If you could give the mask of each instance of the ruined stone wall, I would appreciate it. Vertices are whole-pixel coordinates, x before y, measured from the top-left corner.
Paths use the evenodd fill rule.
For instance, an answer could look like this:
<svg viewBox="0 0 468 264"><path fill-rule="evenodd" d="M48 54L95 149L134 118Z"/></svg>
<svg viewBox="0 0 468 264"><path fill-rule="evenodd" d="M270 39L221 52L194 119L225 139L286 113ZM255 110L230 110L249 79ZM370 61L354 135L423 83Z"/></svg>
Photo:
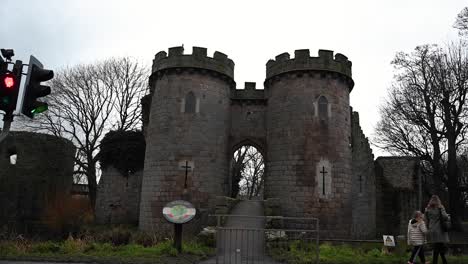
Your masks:
<svg viewBox="0 0 468 264"><path fill-rule="evenodd" d="M141 186L143 171L138 171L125 177L118 170L113 167L108 167L102 171L101 179L100 179L97 191L96 210L96 222L102 224L137 224L139 217L139 208L140 202Z"/></svg>
<svg viewBox="0 0 468 264"><path fill-rule="evenodd" d="M146 146L145 165L143 176L139 225L140 229L147 231L158 229L172 230L172 226L163 218L162 209L166 203L183 198L192 202L197 209L197 219L185 226L183 230L189 230L209 213L215 210L217 195L224 195L223 188L228 171L228 151L230 123L230 90L234 86L233 75L234 63L223 54L216 51L212 59L206 55L206 49L194 47L192 55L183 55L183 47L169 48L169 55L162 51L156 55L153 65L153 73L151 77L151 85L152 99L148 125L146 129ZM185 161L189 162L191 168L188 174L187 191L187 196L183 195L185 171L181 166L185 165ZM187 104L190 99L189 93L195 98L193 104Z"/></svg>
<svg viewBox="0 0 468 264"><path fill-rule="evenodd" d="M42 226L43 220L47 221L46 213L51 211L55 206L69 196L72 183L74 156L76 149L72 142L62 138L44 134L25 132L12 132L0 145L0 224L19 224L18 230L35 231L34 227ZM18 154L16 165L11 165L9 156L14 153Z"/></svg>
<svg viewBox="0 0 468 264"><path fill-rule="evenodd" d="M352 132L351 136L352 156L352 167L353 171L352 186L352 237L356 239L370 239L376 237L376 188L374 162L374 157L368 140L361 129L359 121L359 114L356 112L352 112L351 121Z"/></svg>
<svg viewBox="0 0 468 264"><path fill-rule="evenodd" d="M296 50L294 59L290 59L287 53L277 56L275 61L270 60L267 64L267 78L265 85L268 100L267 113L267 156L265 186L265 198L280 198L283 216L306 217L319 217L323 237L349 237L352 223L351 210L352 173L350 140L351 130L349 99L349 93L353 86L351 75L351 64L344 55L338 54L334 57L332 51L319 50L319 57L309 57L309 50ZM322 116L319 103L322 96L328 101ZM319 172L322 168L326 168L326 180L324 183Z"/></svg>
<svg viewBox="0 0 468 264"><path fill-rule="evenodd" d="M377 235L405 235L407 231L407 225L409 220L412 216L414 211L420 209L418 202L418 191L417 180L419 173L419 159L412 157L379 157L375 162L375 170L377 191L376 204L377 211L376 212Z"/></svg>

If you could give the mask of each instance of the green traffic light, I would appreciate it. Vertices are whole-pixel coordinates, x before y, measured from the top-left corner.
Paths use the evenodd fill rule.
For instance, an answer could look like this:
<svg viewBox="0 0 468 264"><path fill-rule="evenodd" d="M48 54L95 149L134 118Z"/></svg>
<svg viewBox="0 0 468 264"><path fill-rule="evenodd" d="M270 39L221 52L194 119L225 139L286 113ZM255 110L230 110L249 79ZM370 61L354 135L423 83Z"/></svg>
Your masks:
<svg viewBox="0 0 468 264"><path fill-rule="evenodd" d="M38 114L44 112L48 110L48 105L44 104L46 105L42 105L37 107L30 112L33 114Z"/></svg>

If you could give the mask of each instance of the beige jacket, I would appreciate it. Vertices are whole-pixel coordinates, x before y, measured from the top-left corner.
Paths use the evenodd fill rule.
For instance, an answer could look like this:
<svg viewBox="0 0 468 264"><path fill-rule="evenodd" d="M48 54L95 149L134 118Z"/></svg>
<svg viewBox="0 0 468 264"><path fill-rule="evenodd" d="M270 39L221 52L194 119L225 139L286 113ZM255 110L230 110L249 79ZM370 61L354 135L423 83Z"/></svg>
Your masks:
<svg viewBox="0 0 468 264"><path fill-rule="evenodd" d="M422 245L426 243L426 236L427 230L426 225L424 221L419 222L414 219L411 219L408 224L408 230L407 239L408 245L419 246L417 245Z"/></svg>

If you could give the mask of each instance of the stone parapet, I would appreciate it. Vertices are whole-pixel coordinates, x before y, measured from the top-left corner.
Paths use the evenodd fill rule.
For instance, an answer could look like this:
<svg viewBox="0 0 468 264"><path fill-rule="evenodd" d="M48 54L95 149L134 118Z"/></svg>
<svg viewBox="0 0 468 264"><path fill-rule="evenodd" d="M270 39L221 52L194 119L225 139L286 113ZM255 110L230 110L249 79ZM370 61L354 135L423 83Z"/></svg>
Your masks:
<svg viewBox="0 0 468 264"><path fill-rule="evenodd" d="M214 53L213 57L207 57L207 48L197 47L193 47L193 51L192 54L184 54L184 48L181 46L169 48L169 52L161 51L156 54L154 60L153 59L152 73L167 69L176 68L187 68L204 69L216 72L227 76L234 80L234 63L226 54L216 51Z"/></svg>
<svg viewBox="0 0 468 264"><path fill-rule="evenodd" d="M265 90L261 89L256 89L256 83L254 82L245 82L245 88L243 89L232 89L231 94L231 100L236 101L257 101L261 102L266 103Z"/></svg>
<svg viewBox="0 0 468 264"><path fill-rule="evenodd" d="M275 60L269 60L266 65L266 78L267 80L275 76L290 72L305 71L324 71L339 74L347 80L351 91L354 85L352 78L351 68L352 64L345 55L338 53L333 57L333 51L327 50L319 50L319 57L310 57L310 53L308 49L302 49L300 50L295 50L295 58L291 60L289 52L283 53L275 57Z"/></svg>

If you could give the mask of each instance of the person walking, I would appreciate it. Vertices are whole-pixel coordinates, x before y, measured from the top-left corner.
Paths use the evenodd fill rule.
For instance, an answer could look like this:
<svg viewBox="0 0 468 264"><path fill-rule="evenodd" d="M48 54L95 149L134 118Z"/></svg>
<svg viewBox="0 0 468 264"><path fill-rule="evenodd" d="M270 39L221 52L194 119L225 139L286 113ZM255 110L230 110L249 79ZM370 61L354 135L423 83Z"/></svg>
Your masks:
<svg viewBox="0 0 468 264"><path fill-rule="evenodd" d="M414 218L410 219L408 224L407 239L408 245L412 245L413 247L412 253L410 258L407 264L413 264L416 256L419 256L422 264L429 264L428 262L426 263L424 252L424 245L426 242L426 236L427 230L426 225L423 218L423 213L417 210L414 214Z"/></svg>
<svg viewBox="0 0 468 264"><path fill-rule="evenodd" d="M449 239L448 232L442 229L442 222L451 220L450 218L441 202L440 198L436 195L433 195L430 199L424 213L426 221L428 225L428 230L427 235L428 243L432 244L433 248L433 264L437 264L439 254L441 258L443 263L443 264L447 264L447 261L445 255L447 247L446 244L449 243Z"/></svg>

